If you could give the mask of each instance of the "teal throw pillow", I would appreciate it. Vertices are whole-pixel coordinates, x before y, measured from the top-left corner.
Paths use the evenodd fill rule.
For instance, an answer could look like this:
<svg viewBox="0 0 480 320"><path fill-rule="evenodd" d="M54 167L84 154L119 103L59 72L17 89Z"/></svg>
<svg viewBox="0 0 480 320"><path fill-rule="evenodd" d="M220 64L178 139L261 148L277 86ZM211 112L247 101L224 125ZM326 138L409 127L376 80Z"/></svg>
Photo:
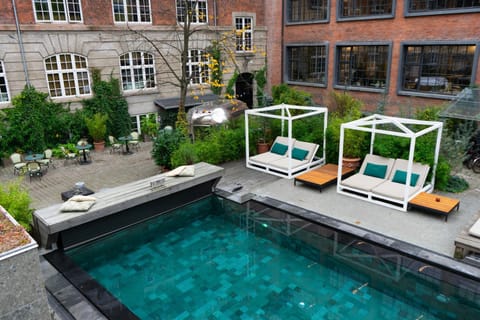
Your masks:
<svg viewBox="0 0 480 320"><path fill-rule="evenodd" d="M308 154L308 150L301 149L297 148L293 148L291 157L298 160L303 161L306 157Z"/></svg>
<svg viewBox="0 0 480 320"><path fill-rule="evenodd" d="M364 175L366 175L379 178L384 179L387 171L387 165L383 165L371 163L367 163L364 173Z"/></svg>
<svg viewBox="0 0 480 320"><path fill-rule="evenodd" d="M284 144L279 143L277 142L272 146L271 151L273 153L281 155L285 155L288 149L288 146Z"/></svg>
<svg viewBox="0 0 480 320"><path fill-rule="evenodd" d="M392 182L400 183L402 184L406 184L407 172L402 170L396 170L396 171L392 180ZM415 186L419 178L419 174L413 173L411 175L410 186Z"/></svg>

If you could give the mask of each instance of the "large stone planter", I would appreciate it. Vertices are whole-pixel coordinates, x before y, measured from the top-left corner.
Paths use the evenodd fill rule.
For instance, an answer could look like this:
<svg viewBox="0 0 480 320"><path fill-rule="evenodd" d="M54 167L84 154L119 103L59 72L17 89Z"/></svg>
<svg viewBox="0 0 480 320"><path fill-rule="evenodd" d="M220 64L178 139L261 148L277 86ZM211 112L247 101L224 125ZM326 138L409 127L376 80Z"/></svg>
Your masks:
<svg viewBox="0 0 480 320"><path fill-rule="evenodd" d="M48 305L43 278L41 272L37 244L33 238L31 238L25 230L30 242L0 254L0 320L12 319L33 320L48 320L52 319L51 311ZM13 224L18 225L16 221L8 214L4 208L0 206L0 214L4 214Z"/></svg>

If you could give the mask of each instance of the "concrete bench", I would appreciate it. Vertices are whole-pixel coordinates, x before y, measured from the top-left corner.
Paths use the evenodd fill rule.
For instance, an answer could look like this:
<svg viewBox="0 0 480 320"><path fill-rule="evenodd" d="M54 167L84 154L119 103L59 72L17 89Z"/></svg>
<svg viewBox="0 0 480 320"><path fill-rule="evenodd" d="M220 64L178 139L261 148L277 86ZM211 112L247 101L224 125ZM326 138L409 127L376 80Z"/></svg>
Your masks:
<svg viewBox="0 0 480 320"><path fill-rule="evenodd" d="M194 164L195 170L195 175L190 177L167 177L164 173L113 188L102 190L92 195L97 199L93 207L86 212L61 212L62 203L57 204L35 211L33 215L34 230L42 247L51 248L53 243L60 247L64 247L109 233L159 214L209 195L213 192L215 185L223 175L223 168L205 163Z"/></svg>

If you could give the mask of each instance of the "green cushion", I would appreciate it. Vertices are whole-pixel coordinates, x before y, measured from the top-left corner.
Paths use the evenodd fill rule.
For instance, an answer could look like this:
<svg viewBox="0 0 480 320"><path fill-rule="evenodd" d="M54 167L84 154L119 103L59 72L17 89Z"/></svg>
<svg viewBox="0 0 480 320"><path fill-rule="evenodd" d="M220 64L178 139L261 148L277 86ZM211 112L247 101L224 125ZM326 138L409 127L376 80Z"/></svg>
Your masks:
<svg viewBox="0 0 480 320"><path fill-rule="evenodd" d="M305 159L308 154L309 151L307 150L302 149L298 148L293 148L292 153L292 158L302 161Z"/></svg>
<svg viewBox="0 0 480 320"><path fill-rule="evenodd" d="M274 144L271 149L271 152L276 154L283 155L287 152L288 148L288 146L284 144L278 143L278 142Z"/></svg>
<svg viewBox="0 0 480 320"><path fill-rule="evenodd" d="M406 184L407 172L402 170L396 170L396 171L392 180L392 182L400 183L402 184ZM411 175L410 186L415 186L419 178L419 174L413 173Z"/></svg>
<svg viewBox="0 0 480 320"><path fill-rule="evenodd" d="M371 163L367 163L364 173L364 175L366 175L379 178L384 179L387 171L387 165L383 165Z"/></svg>

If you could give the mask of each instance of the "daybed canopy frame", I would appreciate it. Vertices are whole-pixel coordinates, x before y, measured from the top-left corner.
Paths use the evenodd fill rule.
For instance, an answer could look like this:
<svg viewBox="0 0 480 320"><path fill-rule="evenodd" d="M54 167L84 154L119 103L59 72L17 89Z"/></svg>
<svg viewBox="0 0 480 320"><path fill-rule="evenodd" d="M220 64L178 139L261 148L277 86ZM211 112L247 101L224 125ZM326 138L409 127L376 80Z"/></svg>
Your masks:
<svg viewBox="0 0 480 320"><path fill-rule="evenodd" d="M373 154L373 148L375 141L375 134L382 134L401 137L410 138L410 143L406 181L403 201L400 203L395 199L384 198L385 201L375 201L370 198L361 197L349 192L342 191L341 184L341 179L337 179L337 192L354 197L404 211L407 211L408 204L409 200L417 195L421 191L430 192L434 190L435 175L440 148L443 124L442 122L421 120L402 118L374 114L357 120L342 124L341 127L339 147L339 156L338 177L341 177L343 152L344 136L345 130L354 130L367 132L371 133L370 149L368 153ZM428 183L419 191L413 195L409 197L408 187L410 183L415 151L416 141L419 137L436 130L437 132L434 159L430 183ZM422 126L424 128L415 132L407 126L414 125ZM383 125L391 125L399 131L378 128ZM395 205L389 202L400 204L401 208Z"/></svg>
<svg viewBox="0 0 480 320"><path fill-rule="evenodd" d="M322 158L314 160L313 165L325 164L326 150L326 133L328 114L328 109L324 107L288 105L289 104L282 104L260 108L250 109L245 111L245 136L246 158L246 166L249 168L265 172L282 177L286 177L290 179L302 172L292 172L292 159L291 155L292 145L292 129L294 121L308 117L323 115L323 131L322 154ZM287 156L289 160L288 172L284 173L268 168L260 168L250 163L249 132L249 117L252 116L264 117L269 118L281 120L281 135L284 136L285 122L287 125L288 149ZM300 110L304 112L293 116L291 111ZM280 115L273 113L280 111Z"/></svg>

